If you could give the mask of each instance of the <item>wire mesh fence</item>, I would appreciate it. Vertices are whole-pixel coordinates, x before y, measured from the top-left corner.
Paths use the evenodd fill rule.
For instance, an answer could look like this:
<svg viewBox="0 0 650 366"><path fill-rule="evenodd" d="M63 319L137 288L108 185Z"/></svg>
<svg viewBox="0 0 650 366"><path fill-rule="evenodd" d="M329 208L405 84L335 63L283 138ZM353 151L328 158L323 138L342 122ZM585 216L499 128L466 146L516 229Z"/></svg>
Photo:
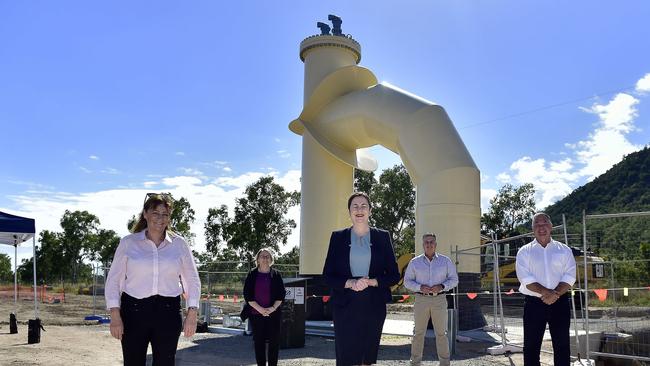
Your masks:
<svg viewBox="0 0 650 366"><path fill-rule="evenodd" d="M571 292L572 307L571 336L572 358L577 359L599 359L606 363L614 359L632 359L638 362L650 362L650 212L584 215L581 226L579 220L567 227L566 222L553 228L552 234L553 238L565 243L571 248L577 264L576 281ZM455 294L455 308L464 301L474 301L480 308L481 317L471 316L473 323L466 328L483 330L494 333L502 348L511 351L521 350L523 343L523 309L524 297L519 291L519 284L516 274L516 254L521 247L534 239L532 232L518 236L489 242L471 249L480 248L481 266L479 276L480 282L459 287ZM470 250L452 250L452 255L458 264L476 254ZM542 352L553 353L549 333L547 329L542 346Z"/></svg>
<svg viewBox="0 0 650 366"><path fill-rule="evenodd" d="M231 318L235 319L240 312L243 300L243 287L245 278L251 269L255 268L254 262L240 261L223 261L198 264L199 271L199 275L201 282L201 305L199 311L200 317L209 324L216 323L226 323ZM283 278L298 277L298 265L286 264L274 264L273 268L279 271Z"/></svg>
<svg viewBox="0 0 650 366"><path fill-rule="evenodd" d="M633 359L650 363L650 212L623 213L583 215L583 234L584 246L602 260L598 262L585 261L587 266L592 265L593 276L585 281L587 310L585 326L587 331L587 337L596 337L597 341L588 341L596 347L590 347L588 357L597 356L601 359Z"/></svg>

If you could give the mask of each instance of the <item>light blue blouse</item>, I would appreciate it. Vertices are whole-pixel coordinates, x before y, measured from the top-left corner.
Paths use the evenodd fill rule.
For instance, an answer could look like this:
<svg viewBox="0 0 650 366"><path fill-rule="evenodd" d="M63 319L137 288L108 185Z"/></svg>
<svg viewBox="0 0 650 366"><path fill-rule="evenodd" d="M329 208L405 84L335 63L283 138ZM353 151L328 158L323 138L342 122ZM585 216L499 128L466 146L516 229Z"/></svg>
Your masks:
<svg viewBox="0 0 650 366"><path fill-rule="evenodd" d="M353 277L368 277L369 269L371 258L371 254L370 231L366 235L360 236L356 235L352 229L351 232L350 257L350 269Z"/></svg>

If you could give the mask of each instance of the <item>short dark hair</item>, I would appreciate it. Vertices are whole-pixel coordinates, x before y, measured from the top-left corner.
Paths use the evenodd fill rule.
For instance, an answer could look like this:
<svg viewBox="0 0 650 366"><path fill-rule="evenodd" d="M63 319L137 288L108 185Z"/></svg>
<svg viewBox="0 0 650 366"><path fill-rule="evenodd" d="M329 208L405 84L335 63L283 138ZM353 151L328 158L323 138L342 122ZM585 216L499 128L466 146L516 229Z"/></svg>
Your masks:
<svg viewBox="0 0 650 366"><path fill-rule="evenodd" d="M349 196L347 204L348 211L349 210L353 199L357 197L363 197L367 200L369 209L372 209L372 204L370 198L368 194L364 192L354 192Z"/></svg>

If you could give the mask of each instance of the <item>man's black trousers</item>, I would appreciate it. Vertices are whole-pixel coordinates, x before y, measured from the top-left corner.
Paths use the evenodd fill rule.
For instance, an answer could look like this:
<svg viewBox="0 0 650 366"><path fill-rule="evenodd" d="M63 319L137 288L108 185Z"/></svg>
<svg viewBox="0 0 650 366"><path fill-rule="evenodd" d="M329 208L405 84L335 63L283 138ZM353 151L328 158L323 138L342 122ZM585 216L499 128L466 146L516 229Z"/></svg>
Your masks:
<svg viewBox="0 0 650 366"><path fill-rule="evenodd" d="M554 357L554 366L568 366L570 363L570 340L569 336L570 320L570 306L568 294L564 294L554 303L550 305L545 304L541 299L533 296L526 296L524 308L524 366L540 366L540 353L543 337L547 323L551 334Z"/></svg>

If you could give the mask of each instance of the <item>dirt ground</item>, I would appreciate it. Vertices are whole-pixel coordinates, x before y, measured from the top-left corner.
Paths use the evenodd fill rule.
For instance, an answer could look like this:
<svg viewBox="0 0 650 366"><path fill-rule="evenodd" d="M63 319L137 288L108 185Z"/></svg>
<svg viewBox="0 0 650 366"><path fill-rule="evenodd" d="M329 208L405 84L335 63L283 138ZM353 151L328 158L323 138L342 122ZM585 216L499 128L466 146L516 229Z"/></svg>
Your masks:
<svg viewBox="0 0 650 366"><path fill-rule="evenodd" d="M18 334L8 335L8 327L4 324L0 330L0 365L9 365L98 366L121 365L122 361L120 343L110 336L107 325L81 326L77 325L59 326L47 326L39 344L27 345L27 326L20 325ZM254 365L255 363L251 337L209 333L211 334L198 334L189 339L181 337L177 354L177 365L185 366L212 365ZM326 338L307 336L305 348L280 350L280 365L335 365L334 354L334 340ZM520 354L509 356L491 356L484 353L485 345L474 343L458 344L458 352L453 358L453 365L524 365ZM407 365L410 352L410 338L387 336L382 338L378 365ZM436 365L434 340L426 339L424 365ZM553 364L547 360L546 365Z"/></svg>
<svg viewBox="0 0 650 366"><path fill-rule="evenodd" d="M33 318L33 303L22 300L18 307L19 334L9 334L9 314L13 309L13 300L0 299L0 365L26 365L105 366L122 364L121 349L119 342L110 336L107 325L97 325L96 322L84 321L83 317L93 313L92 296L68 295L64 304L39 304L40 314L46 331L42 333L41 343L31 345L27 344L27 319ZM208 333L204 333L188 338L181 337L177 354L177 365L254 365L255 363L251 337ZM280 365L334 365L334 339L312 336L307 336L305 348L285 349L280 351ZM452 359L452 365L523 365L522 355L500 356L487 355L484 350L492 344L473 342L471 343L457 343L457 353ZM407 365L410 352L410 337L384 336L381 343L378 365ZM433 339L426 339L424 365L437 365L435 354L435 343ZM235 310L239 307L231 302L222 304L229 312ZM551 365L553 361L544 355L544 364ZM402 314L390 314L389 317L403 317L408 315Z"/></svg>

